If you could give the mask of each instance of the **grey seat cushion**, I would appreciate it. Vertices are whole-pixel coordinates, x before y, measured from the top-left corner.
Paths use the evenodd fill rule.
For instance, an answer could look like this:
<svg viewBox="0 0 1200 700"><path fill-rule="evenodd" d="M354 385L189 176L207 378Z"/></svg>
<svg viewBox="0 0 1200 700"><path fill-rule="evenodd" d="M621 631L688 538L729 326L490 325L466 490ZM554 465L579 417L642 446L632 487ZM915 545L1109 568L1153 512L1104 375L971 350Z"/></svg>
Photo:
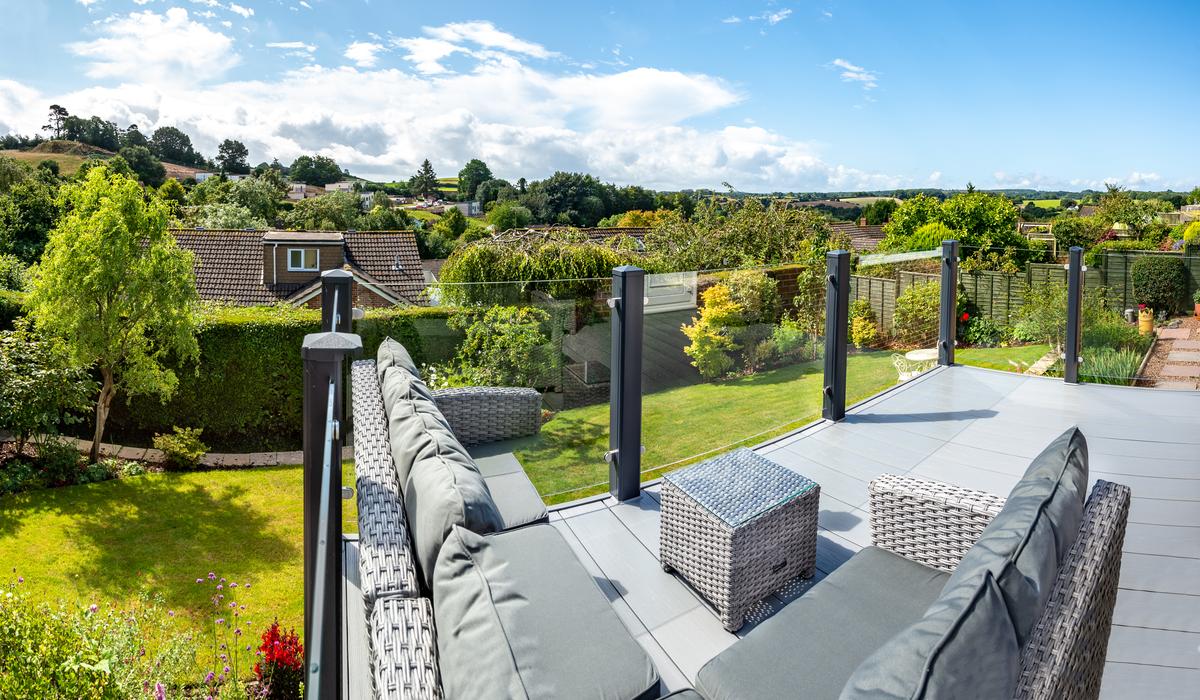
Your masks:
<svg viewBox="0 0 1200 700"><path fill-rule="evenodd" d="M396 367L385 369L382 391L389 422L389 441L398 475L403 485L404 506L413 541L418 572L427 588L432 586L433 571L439 550L454 526L459 525L481 534L503 529L504 524L486 482L469 455L450 430L420 379Z"/></svg>
<svg viewBox="0 0 1200 700"><path fill-rule="evenodd" d="M457 527L443 546L435 571L433 594L438 649L444 694L449 698L602 698L616 700L658 696L658 676L650 659L621 622L605 596L556 529L548 525L539 525L482 537Z"/></svg>
<svg viewBox="0 0 1200 700"><path fill-rule="evenodd" d="M501 516L505 530L548 520L548 511L541 497L517 460L510 452L482 457L475 457L475 462L487 484Z"/></svg>
<svg viewBox="0 0 1200 700"><path fill-rule="evenodd" d="M1020 654L1056 580L1059 566L1077 536L1081 522L1088 478L1087 446L1082 433L1073 428L1056 438L1032 463L1009 496L1003 508L964 557L925 616L891 640L862 664L847 684L843 698L916 698L1011 697L1019 674Z"/></svg>
<svg viewBox="0 0 1200 700"><path fill-rule="evenodd" d="M696 688L709 700L723 700L798 697L807 699L836 699L855 668L891 637L921 617L948 579L948 574L911 561L882 549L868 547L855 554L849 561L705 665L697 676Z"/></svg>
<svg viewBox="0 0 1200 700"><path fill-rule="evenodd" d="M407 371L413 375L419 377L419 373L415 364L406 348L394 339L387 337L381 343L377 351L376 360L376 370L381 381L387 368L398 367Z"/></svg>

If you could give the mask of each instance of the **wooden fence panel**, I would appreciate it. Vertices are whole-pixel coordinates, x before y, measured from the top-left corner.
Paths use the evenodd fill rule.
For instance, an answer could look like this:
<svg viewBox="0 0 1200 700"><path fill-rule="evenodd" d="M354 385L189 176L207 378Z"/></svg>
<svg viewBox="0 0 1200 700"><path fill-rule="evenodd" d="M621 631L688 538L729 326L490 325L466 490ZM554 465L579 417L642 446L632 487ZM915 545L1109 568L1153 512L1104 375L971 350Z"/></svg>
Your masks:
<svg viewBox="0 0 1200 700"><path fill-rule="evenodd" d="M893 318L895 307L895 301L898 293L896 280L890 279L861 276L852 276L850 296L851 303L860 299L868 300L881 328L890 333L893 326Z"/></svg>

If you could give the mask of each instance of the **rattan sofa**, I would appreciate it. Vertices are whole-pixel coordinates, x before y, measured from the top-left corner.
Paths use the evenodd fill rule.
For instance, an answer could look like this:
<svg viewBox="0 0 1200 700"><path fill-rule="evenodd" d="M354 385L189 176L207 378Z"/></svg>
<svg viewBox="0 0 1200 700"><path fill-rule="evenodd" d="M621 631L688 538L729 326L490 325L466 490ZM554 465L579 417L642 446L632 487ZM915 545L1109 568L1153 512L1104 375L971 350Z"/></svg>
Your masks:
<svg viewBox="0 0 1200 700"><path fill-rule="evenodd" d="M519 464L509 453L474 459L463 448L535 434L542 423L539 393L530 389L469 388L429 392L395 341L385 341L377 361L365 360L351 364L353 438L359 523L359 578L368 625L374 697L393 698L487 697L659 697L658 672L558 531L547 523L547 509ZM429 520L413 502L438 497L438 491L413 493L423 487L416 472L423 467L397 460L442 459L447 453L458 477L495 509L495 518L470 517L451 525L434 560L426 550ZM410 398L397 401L388 384L403 377ZM414 458L411 445L397 444L418 432L427 442ZM403 357L386 363L405 367L385 367L385 349Z"/></svg>

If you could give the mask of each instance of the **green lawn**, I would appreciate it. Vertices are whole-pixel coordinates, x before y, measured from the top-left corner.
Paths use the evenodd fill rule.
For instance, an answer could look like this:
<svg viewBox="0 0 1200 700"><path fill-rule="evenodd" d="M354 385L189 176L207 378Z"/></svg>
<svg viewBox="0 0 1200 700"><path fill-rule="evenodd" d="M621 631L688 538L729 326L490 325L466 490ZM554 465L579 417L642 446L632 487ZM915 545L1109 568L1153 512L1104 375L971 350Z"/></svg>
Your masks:
<svg viewBox="0 0 1200 700"><path fill-rule="evenodd" d="M135 599L141 588L160 593L179 617L203 632L209 588L195 585L195 580L211 571L239 583L252 583L250 590L241 589L238 600L244 604L254 628L267 626L276 615L285 626L301 628L303 604L302 509L302 468L296 465L247 469L157 474L0 497L0 582L22 576L30 593L52 600L60 598L86 603L123 603ZM344 530L356 531L354 501L343 501ZM343 465L345 483L353 483L353 466Z"/></svg>
<svg viewBox="0 0 1200 700"><path fill-rule="evenodd" d="M957 349L955 353L955 359L957 363L966 365L1010 371L1022 371L1034 363L1049 351L1049 346L1042 344L1035 344L1002 348L965 348ZM1027 364L1019 369L1013 366L1012 362Z"/></svg>
<svg viewBox="0 0 1200 700"><path fill-rule="evenodd" d="M1034 200L1025 200L1022 202L1022 206L1030 202L1039 207L1049 209L1057 209L1061 208L1061 199L1038 199Z"/></svg>

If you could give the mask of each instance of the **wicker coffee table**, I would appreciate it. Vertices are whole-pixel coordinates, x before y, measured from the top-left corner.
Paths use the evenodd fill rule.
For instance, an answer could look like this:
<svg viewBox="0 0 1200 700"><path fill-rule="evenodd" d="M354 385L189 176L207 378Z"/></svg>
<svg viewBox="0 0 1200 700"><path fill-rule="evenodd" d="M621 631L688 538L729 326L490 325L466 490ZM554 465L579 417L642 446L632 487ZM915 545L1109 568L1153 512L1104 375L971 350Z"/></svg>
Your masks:
<svg viewBox="0 0 1200 700"><path fill-rule="evenodd" d="M661 489L660 561L665 571L674 571L688 581L715 608L724 627L731 632L741 628L745 615L754 605L795 577L811 577L815 570L817 523L820 485L747 449L740 449L664 477Z"/></svg>

